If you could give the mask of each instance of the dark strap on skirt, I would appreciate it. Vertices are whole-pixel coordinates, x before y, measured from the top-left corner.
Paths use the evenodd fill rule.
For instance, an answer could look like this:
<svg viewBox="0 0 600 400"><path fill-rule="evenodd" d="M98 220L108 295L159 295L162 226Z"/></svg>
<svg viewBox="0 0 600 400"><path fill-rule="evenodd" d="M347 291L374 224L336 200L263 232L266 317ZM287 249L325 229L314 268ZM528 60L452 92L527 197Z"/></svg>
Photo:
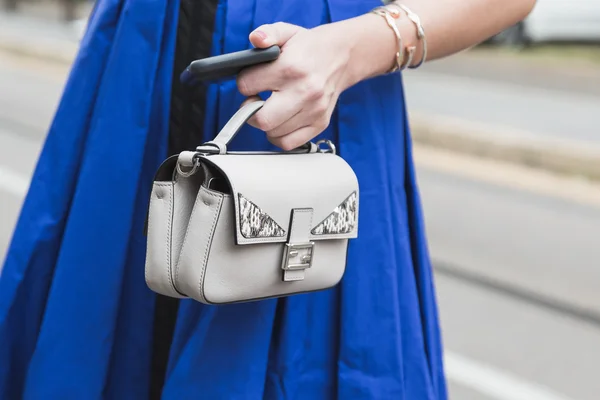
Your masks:
<svg viewBox="0 0 600 400"><path fill-rule="evenodd" d="M169 143L169 155L192 149L202 142L202 130L205 116L206 96L206 89L200 86L192 89L184 86L179 82L179 75L193 60L210 56L216 11L218 0L181 0L179 14L172 86ZM157 295L154 314L153 337L153 347L150 380L150 400L160 399L165 381L171 346L178 312L179 300L161 295Z"/></svg>

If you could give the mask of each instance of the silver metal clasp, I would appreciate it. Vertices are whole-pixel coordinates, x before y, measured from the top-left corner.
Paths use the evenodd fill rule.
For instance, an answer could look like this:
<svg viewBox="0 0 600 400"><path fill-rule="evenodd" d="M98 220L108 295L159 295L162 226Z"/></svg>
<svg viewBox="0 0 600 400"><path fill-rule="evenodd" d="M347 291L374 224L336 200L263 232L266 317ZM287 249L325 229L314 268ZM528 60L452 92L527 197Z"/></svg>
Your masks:
<svg viewBox="0 0 600 400"><path fill-rule="evenodd" d="M197 172L200 165L199 160L195 159L193 161L192 167L188 170L184 171L181 166L181 165L178 161L176 165L176 170L179 175L185 178L189 177L193 175Z"/></svg>
<svg viewBox="0 0 600 400"><path fill-rule="evenodd" d="M336 153L336 147L331 140L327 140L323 139L324 140L319 140L316 144L319 153L330 153L335 155ZM330 148L326 150L324 150L321 146L321 144L325 144Z"/></svg>
<svg viewBox="0 0 600 400"><path fill-rule="evenodd" d="M292 270L303 270L311 267L314 254L314 242L309 242L305 243L286 243L282 263L282 269L287 271Z"/></svg>

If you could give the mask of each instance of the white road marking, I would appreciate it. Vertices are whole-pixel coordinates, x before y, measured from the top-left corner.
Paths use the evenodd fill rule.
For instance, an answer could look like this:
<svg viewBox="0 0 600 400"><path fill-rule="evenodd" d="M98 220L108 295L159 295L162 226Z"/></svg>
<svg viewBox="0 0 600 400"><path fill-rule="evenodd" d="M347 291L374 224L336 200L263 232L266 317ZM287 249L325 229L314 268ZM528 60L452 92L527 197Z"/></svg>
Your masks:
<svg viewBox="0 0 600 400"><path fill-rule="evenodd" d="M525 380L519 377L483 364L452 352L445 351L445 370L447 379L457 384L498 400L570 400L570 398L555 392L545 387Z"/></svg>
<svg viewBox="0 0 600 400"><path fill-rule="evenodd" d="M7 167L0 166L0 190L4 191L18 198L23 198L26 194L29 187L30 179L23 175L14 172L6 168Z"/></svg>

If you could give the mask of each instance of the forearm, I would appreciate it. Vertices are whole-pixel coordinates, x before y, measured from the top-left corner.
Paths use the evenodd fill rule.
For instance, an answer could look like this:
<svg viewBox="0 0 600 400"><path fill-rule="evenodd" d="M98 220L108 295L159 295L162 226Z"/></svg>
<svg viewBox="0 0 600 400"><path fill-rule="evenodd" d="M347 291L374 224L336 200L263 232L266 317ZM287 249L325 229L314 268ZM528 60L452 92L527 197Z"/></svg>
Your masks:
<svg viewBox="0 0 600 400"><path fill-rule="evenodd" d="M401 0L396 3L402 3L419 16L425 31L428 49L427 60L438 59L463 50L475 45L523 19L530 12L536 0ZM372 14L367 14L339 23L343 25L342 31L346 31L345 39L351 44L350 57L347 74L350 85L367 78L387 72L394 64L397 47L397 41L393 32L381 16ZM422 43L418 41L415 25L401 12L401 17L395 21L405 45L415 45L417 49L411 64L415 65L420 61L422 54Z"/></svg>

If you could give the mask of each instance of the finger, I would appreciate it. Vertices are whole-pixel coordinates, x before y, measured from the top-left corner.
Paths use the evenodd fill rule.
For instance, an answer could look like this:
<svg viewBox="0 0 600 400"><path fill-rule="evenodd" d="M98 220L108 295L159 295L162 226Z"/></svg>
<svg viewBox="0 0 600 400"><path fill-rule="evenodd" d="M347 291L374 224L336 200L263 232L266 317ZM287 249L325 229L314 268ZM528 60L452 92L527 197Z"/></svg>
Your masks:
<svg viewBox="0 0 600 400"><path fill-rule="evenodd" d="M249 119L248 123L253 126L265 132L272 131L301 111L302 105L297 96L293 96L289 91L284 92L274 92L265 102L262 108L254 115Z"/></svg>
<svg viewBox="0 0 600 400"><path fill-rule="evenodd" d="M269 137L275 138L284 136L290 134L295 131L312 124L313 120L309 114L303 110L302 110L276 128L273 129L266 132Z"/></svg>
<svg viewBox="0 0 600 400"><path fill-rule="evenodd" d="M250 103L257 101L262 100L259 96L251 96L247 98L241 103L240 108L241 108Z"/></svg>
<svg viewBox="0 0 600 400"><path fill-rule="evenodd" d="M290 134L300 129L311 125L311 121L307 119L306 113L300 112L276 128L272 130L266 132L269 137L274 138L282 137Z"/></svg>
<svg viewBox="0 0 600 400"><path fill-rule="evenodd" d="M271 63L253 66L244 68L238 75L236 79L237 88L240 93L246 96L252 96L264 92L281 90L285 82L283 75L279 72L280 66L275 62L271 62Z"/></svg>
<svg viewBox="0 0 600 400"><path fill-rule="evenodd" d="M303 29L302 27L288 23L279 22L272 24L266 24L259 27L250 34L249 39L253 46L259 48L264 48L276 45L282 46L299 31Z"/></svg>
<svg viewBox="0 0 600 400"><path fill-rule="evenodd" d="M277 138L292 134L306 127L312 127L315 132L315 136L323 132L328 126L330 122L330 116L325 114L319 114L315 116L314 113L300 112L289 120L272 130L266 132L269 137Z"/></svg>
<svg viewBox="0 0 600 400"><path fill-rule="evenodd" d="M274 145L286 151L292 150L304 144L309 141L313 138L318 134L318 129L312 126L308 126L299 129L290 134L280 137L268 137L268 140Z"/></svg>
<svg viewBox="0 0 600 400"><path fill-rule="evenodd" d="M338 96L334 94L329 100L324 98L318 101L311 102L304 107L301 111L278 127L270 131L267 131L267 134L272 137L280 137L291 133L299 129L310 125L317 129L319 134L327 128L330 122L330 119L336 104Z"/></svg>

